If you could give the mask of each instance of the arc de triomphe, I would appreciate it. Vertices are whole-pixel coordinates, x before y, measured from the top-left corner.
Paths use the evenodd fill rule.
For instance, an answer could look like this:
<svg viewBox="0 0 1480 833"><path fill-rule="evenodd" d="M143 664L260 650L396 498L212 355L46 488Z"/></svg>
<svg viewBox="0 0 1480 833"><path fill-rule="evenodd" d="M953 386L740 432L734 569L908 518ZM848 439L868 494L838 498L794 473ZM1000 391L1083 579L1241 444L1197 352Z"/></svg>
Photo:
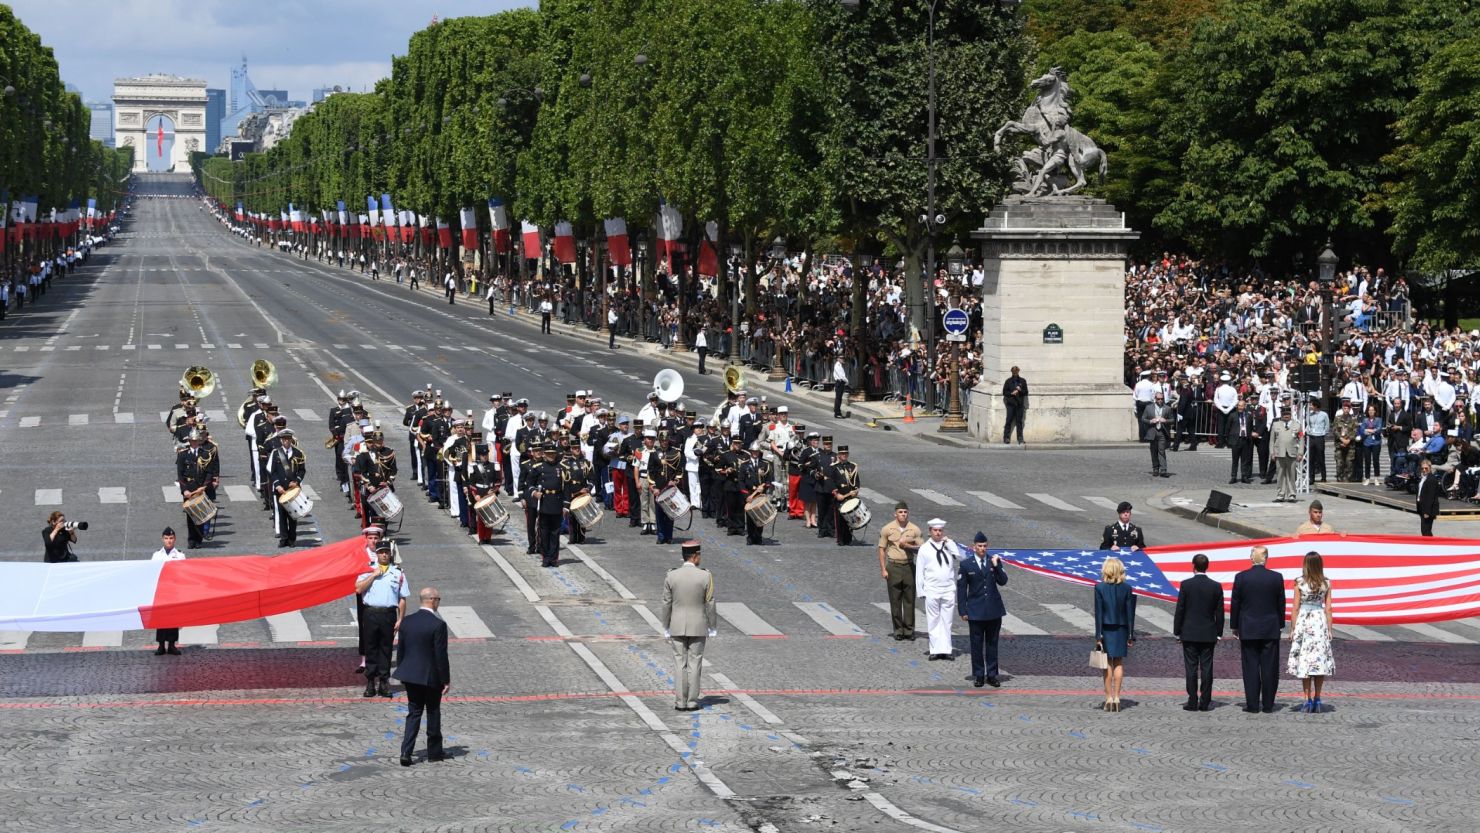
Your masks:
<svg viewBox="0 0 1480 833"><path fill-rule="evenodd" d="M157 147L157 135L149 135L151 121L162 116L166 121L165 134L173 139L172 147L164 148L170 167L179 172L188 169L190 153L194 151L211 151L206 146L206 81L166 74L151 74L145 76L115 79L114 93L115 131L117 146L134 146L134 172L149 171L149 159Z"/></svg>

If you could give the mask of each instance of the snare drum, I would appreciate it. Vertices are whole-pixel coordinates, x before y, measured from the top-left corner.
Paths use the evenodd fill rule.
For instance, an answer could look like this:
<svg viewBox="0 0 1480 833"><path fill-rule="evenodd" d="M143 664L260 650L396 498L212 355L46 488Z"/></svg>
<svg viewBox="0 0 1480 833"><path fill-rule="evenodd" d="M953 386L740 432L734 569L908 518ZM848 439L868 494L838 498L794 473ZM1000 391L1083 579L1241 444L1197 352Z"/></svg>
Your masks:
<svg viewBox="0 0 1480 833"><path fill-rule="evenodd" d="M500 503L496 494L489 494L475 503L474 511L485 526L497 531L502 531L505 527L509 516L507 511Z"/></svg>
<svg viewBox="0 0 1480 833"><path fill-rule="evenodd" d="M295 486L278 496L278 502L286 512L296 520L301 520L307 517L312 511L313 503L303 492L301 488Z"/></svg>
<svg viewBox="0 0 1480 833"><path fill-rule="evenodd" d="M670 486L658 494L655 500L660 509L671 519L676 521L691 511L691 505L685 495L676 487Z"/></svg>
<svg viewBox="0 0 1480 833"><path fill-rule="evenodd" d="M749 521L759 527L765 527L773 521L777 514L777 509L770 499L771 495L761 492L753 496L745 505L744 510Z"/></svg>
<svg viewBox="0 0 1480 833"><path fill-rule="evenodd" d="M570 510L572 515L584 530L589 530L593 528L602 520L604 512L602 505L594 500L591 495L580 495L572 499Z"/></svg>
<svg viewBox="0 0 1480 833"><path fill-rule="evenodd" d="M217 514L217 506L202 492L201 494L184 501L183 508L188 517L198 525L204 525L213 519Z"/></svg>
<svg viewBox="0 0 1480 833"><path fill-rule="evenodd" d="M857 530L867 526L871 519L871 513L867 506L857 498L851 498L839 505L838 510L839 514L852 530Z"/></svg>
<svg viewBox="0 0 1480 833"><path fill-rule="evenodd" d="M399 498L387 485L369 495L366 501L374 513L385 520L392 520L399 516L403 509L403 505Z"/></svg>

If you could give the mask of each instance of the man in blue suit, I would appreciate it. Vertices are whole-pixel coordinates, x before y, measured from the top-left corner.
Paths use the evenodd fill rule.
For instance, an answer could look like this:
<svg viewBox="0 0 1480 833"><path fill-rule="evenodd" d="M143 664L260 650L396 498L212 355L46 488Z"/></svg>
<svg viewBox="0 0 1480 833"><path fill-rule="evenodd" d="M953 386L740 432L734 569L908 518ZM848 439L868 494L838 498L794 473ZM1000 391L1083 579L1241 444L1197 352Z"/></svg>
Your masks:
<svg viewBox="0 0 1480 833"><path fill-rule="evenodd" d="M1006 612L998 587L1007 585L1008 577L998 555L987 556L987 536L978 530L973 543L973 556L961 560L956 591L956 605L969 625L972 670L975 687L982 687L985 683L999 688L998 645L1002 620Z"/></svg>
<svg viewBox="0 0 1480 833"><path fill-rule="evenodd" d="M1251 552L1252 567L1236 574L1232 588L1229 621L1231 631L1240 641L1243 679L1246 698L1245 713L1273 713L1278 677L1279 642L1285 619L1286 608L1283 576L1265 566L1268 555L1266 547L1256 545Z"/></svg>
<svg viewBox="0 0 1480 833"><path fill-rule="evenodd" d="M440 712L441 697L450 689L450 669L447 648L449 631L446 623L437 611L441 596L435 588L428 587L421 590L419 596L421 609L403 618L400 626L397 668L393 676L405 685L408 702L408 710L401 749L400 764L404 767L410 766L423 712L427 719L427 758L431 761L444 760Z"/></svg>

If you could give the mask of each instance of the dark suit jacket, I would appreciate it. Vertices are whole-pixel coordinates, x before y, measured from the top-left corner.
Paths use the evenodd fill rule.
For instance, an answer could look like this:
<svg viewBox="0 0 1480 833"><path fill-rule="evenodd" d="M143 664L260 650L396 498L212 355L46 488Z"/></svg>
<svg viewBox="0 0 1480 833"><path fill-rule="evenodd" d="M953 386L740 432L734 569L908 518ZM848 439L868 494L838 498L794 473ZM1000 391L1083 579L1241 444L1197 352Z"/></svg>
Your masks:
<svg viewBox="0 0 1480 833"><path fill-rule="evenodd" d="M1262 425L1255 412L1246 410L1242 413L1247 420L1246 427L1247 437L1239 437L1239 412L1236 410L1229 413L1224 425L1222 439L1225 445L1231 448L1241 448L1244 444L1257 441L1256 434L1261 430Z"/></svg>
<svg viewBox="0 0 1480 833"><path fill-rule="evenodd" d="M1001 619L1007 613L998 587L1007 585L1008 577L1004 567L1000 562L993 568L990 555L982 560L982 566L978 567L976 555L972 554L961 559L957 584L957 608L969 620Z"/></svg>
<svg viewBox="0 0 1480 833"><path fill-rule="evenodd" d="M1095 636L1097 640L1102 637L1104 626L1125 625L1130 639L1135 639L1135 617L1136 599L1129 584L1123 583L1113 584L1101 581L1095 585L1094 594Z"/></svg>
<svg viewBox="0 0 1480 833"><path fill-rule="evenodd" d="M1233 585L1229 618L1229 626L1242 639L1278 639L1285 623L1286 609L1283 576L1262 565L1256 565L1236 574Z"/></svg>
<svg viewBox="0 0 1480 833"><path fill-rule="evenodd" d="M1221 585L1204 574L1196 574L1181 583L1175 608L1173 634L1185 642L1215 642L1222 635L1224 627L1224 615L1223 593Z"/></svg>
<svg viewBox="0 0 1480 833"><path fill-rule="evenodd" d="M400 628L396 670L391 676L405 683L422 685L439 689L450 683L450 668L447 649L449 632L445 621L427 609L422 609L404 617Z"/></svg>
<svg viewBox="0 0 1480 833"><path fill-rule="evenodd" d="M1442 477L1437 474L1432 474L1420 482L1417 494L1417 510L1420 515L1427 516L1437 516L1439 509L1439 496Z"/></svg>

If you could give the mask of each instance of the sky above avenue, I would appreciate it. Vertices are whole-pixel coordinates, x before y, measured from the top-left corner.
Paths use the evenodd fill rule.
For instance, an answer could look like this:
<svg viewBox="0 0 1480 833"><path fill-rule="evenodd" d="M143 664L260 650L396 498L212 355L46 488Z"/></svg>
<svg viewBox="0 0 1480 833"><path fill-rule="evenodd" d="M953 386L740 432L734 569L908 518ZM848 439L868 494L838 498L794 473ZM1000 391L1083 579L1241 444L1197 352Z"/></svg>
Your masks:
<svg viewBox="0 0 1480 833"><path fill-rule="evenodd" d="M428 25L434 14L442 18L487 14L535 3L516 0L291 0L6 0L21 21L55 51L63 81L79 88L87 101L111 99L113 78L159 72L205 79L210 87L229 89L230 71L246 54L252 81L260 89L286 89L292 98L309 100L312 88L339 85L358 91L372 87L376 80L389 74L392 54L404 54L410 35Z"/></svg>

